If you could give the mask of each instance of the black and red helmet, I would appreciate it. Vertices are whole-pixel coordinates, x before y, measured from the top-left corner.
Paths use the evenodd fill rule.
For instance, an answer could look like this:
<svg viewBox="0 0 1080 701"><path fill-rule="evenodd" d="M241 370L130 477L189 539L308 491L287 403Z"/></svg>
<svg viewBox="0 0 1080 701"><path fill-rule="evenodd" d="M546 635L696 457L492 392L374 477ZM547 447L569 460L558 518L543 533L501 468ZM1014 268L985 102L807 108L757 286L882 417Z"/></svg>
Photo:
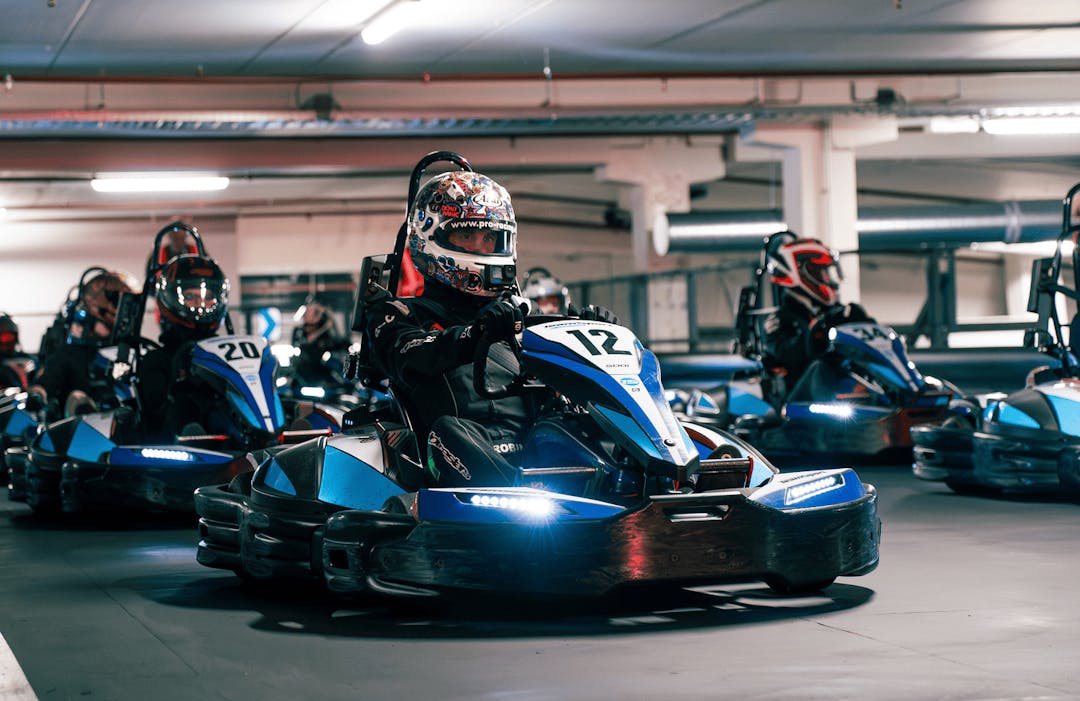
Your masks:
<svg viewBox="0 0 1080 701"><path fill-rule="evenodd" d="M794 239L769 251L767 263L772 282L786 289L799 301L813 311L836 304L839 300L839 286L842 276L836 254L817 239Z"/></svg>
<svg viewBox="0 0 1080 701"><path fill-rule="evenodd" d="M161 315L162 328L174 328L187 336L201 338L214 334L227 313L229 281L214 260L206 256L191 254L182 254L169 260L161 270L155 283L155 296Z"/></svg>

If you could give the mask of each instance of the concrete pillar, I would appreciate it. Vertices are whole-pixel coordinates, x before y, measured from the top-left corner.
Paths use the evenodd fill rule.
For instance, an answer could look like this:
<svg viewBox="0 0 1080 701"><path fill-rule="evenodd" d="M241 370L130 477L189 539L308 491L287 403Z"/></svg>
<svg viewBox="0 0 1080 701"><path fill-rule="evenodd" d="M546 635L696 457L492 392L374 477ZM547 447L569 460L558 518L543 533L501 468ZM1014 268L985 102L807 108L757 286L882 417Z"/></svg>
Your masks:
<svg viewBox="0 0 1080 701"><path fill-rule="evenodd" d="M858 251L857 213L856 147L896 139L899 134L895 117L838 116L820 125L789 127L760 127L742 136L753 144L782 148L783 214L787 227L804 237L819 239L828 246L839 251ZM858 255L848 255L843 260L844 279L840 289L841 300L855 302L860 301L861 289Z"/></svg>
<svg viewBox="0 0 1080 701"><path fill-rule="evenodd" d="M646 272L650 269L651 235L656 222L670 212L686 212L690 210L689 189L691 184L710 181L723 177L726 172L722 137L696 139L673 137L650 138L624 146L612 146L605 164L597 169L596 175L600 180L624 183L631 185L620 194L620 204L631 212L635 271Z"/></svg>

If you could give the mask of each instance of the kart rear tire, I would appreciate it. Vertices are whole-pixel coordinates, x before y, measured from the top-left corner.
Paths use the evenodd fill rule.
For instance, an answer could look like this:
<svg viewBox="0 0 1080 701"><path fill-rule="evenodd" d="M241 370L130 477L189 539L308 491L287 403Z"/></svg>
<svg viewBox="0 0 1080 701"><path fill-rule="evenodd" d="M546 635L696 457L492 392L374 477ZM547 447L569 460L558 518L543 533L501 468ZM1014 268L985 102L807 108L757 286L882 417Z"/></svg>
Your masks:
<svg viewBox="0 0 1080 701"><path fill-rule="evenodd" d="M778 576L769 576L764 579L765 582L773 592L785 596L798 596L816 594L820 592L835 582L835 577L818 580L808 581L794 581Z"/></svg>

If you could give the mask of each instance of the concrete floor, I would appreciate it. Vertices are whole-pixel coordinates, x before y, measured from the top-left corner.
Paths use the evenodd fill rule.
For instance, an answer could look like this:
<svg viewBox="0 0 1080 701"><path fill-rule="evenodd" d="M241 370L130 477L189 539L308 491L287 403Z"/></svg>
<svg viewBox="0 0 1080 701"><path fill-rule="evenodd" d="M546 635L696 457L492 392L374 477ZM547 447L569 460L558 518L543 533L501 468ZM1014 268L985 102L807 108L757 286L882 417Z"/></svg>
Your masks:
<svg viewBox="0 0 1080 701"><path fill-rule="evenodd" d="M779 600L758 584L703 589L632 612L545 611L526 605L489 614L458 610L436 618L397 615L384 607L340 602L314 588L249 590L231 575L196 565L194 524L139 524L139 529L40 520L21 505L0 501L0 630L38 699L175 700L413 699L514 701L644 699L951 699L1080 699L1080 608L1075 603L1080 572L1080 506L1066 502L991 499L953 495L942 485L917 481L904 466L859 469L864 480L878 485L883 528L881 567L866 577L841 579L821 596Z"/></svg>

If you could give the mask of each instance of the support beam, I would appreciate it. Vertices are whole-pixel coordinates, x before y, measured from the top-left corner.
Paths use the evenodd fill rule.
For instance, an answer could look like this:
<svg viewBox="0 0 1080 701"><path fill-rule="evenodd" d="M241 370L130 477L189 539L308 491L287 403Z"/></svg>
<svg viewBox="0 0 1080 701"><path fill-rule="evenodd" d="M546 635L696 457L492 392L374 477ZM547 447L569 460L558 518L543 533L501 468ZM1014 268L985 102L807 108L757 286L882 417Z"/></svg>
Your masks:
<svg viewBox="0 0 1080 701"><path fill-rule="evenodd" d="M632 228L635 269L640 272L649 271L652 233L657 221L666 222L667 212L688 212L690 208L689 188L691 184L722 178L726 172L722 138L717 138L692 141L684 138L671 137L667 138L652 138L625 148L612 148L605 164L596 170L597 179L632 185L620 195L620 204L630 210L633 219Z"/></svg>
<svg viewBox="0 0 1080 701"><path fill-rule="evenodd" d="M824 124L792 127L766 125L744 134L743 139L750 143L781 149L784 220L788 228L805 237L819 239L829 247L842 251L858 251L855 148L880 141L895 140L899 134L895 117L836 116ZM844 279L841 284L841 300L859 302L861 289L858 258L844 260Z"/></svg>

